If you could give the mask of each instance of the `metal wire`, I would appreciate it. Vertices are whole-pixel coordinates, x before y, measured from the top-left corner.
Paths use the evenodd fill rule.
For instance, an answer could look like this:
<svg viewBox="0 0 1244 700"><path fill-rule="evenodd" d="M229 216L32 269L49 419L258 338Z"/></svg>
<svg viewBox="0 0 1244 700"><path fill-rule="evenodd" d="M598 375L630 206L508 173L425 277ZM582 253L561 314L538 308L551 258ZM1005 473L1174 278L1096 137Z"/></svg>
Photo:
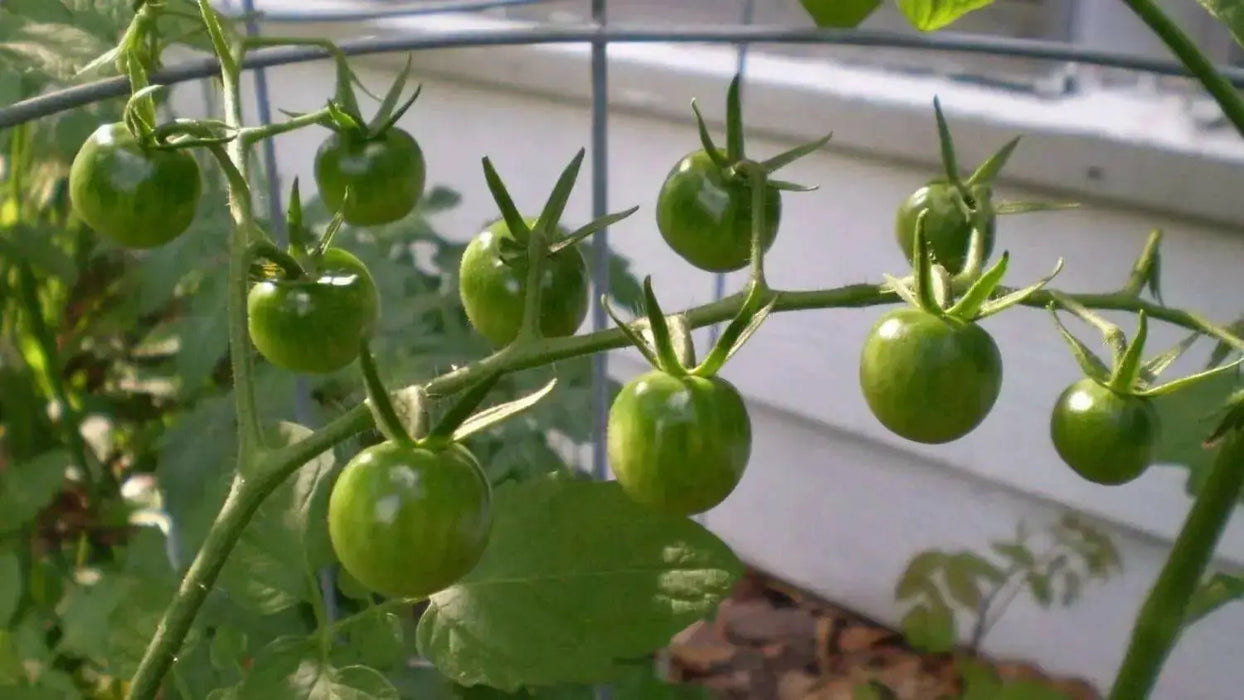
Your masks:
<svg viewBox="0 0 1244 700"><path fill-rule="evenodd" d="M456 12L468 12L505 7L538 4L548 0L440 0L442 1L412 3L371 10L343 9L262 10L254 13L263 22L290 23L345 22ZM245 10L241 13L220 12L227 17L243 17L254 10Z"/></svg>
<svg viewBox="0 0 1244 700"><path fill-rule="evenodd" d="M535 44L588 43L597 40L608 43L674 42L685 43L809 43L925 50L1018 57L1089 64L1171 76L1190 76L1180 63L1088 48L1061 42L955 35L910 35L878 30L842 30L775 27L703 26L618 26L600 27L576 26L452 32L368 38L343 42L339 46L346 55L363 55L417 50ZM123 75L34 97L0 109L0 128L6 128L46 115L128 93L128 83ZM321 48L281 47L248 52L246 68L269 67L329 58ZM218 75L220 69L213 58L193 60L159 71L151 77L154 83L167 85ZM1244 68L1218 67L1222 75L1238 87L1244 87Z"/></svg>
<svg viewBox="0 0 1244 700"><path fill-rule="evenodd" d="M591 75L592 97L591 117L592 203L593 219L608 214L608 112L607 41L598 38L592 42L591 57ZM608 463L605 436L609 406L608 387L608 353L595 353L592 358L592 396L595 424L592 458L592 475L601 480L608 478ZM592 266L595 292L592 302L592 325L594 330L603 330L609 322L602 301L602 296L610 291L608 229L594 234ZM607 27L607 0L591 0L591 14L593 22L602 29ZM604 700L599 690L597 700Z"/></svg>

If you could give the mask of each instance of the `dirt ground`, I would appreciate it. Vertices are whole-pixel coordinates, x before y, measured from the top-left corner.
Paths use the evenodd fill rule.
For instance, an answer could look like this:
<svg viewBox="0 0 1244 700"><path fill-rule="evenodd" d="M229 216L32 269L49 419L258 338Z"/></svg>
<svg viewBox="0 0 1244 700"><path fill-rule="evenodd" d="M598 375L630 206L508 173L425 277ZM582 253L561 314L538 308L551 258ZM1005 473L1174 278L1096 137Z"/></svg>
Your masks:
<svg viewBox="0 0 1244 700"><path fill-rule="evenodd" d="M670 681L700 685L722 700L853 700L854 688L873 679L885 685L896 700L943 700L962 696L962 683L952 655L920 654L906 646L898 632L793 588L761 572L751 571L738 585L732 597L722 603L714 620L696 623L675 637L667 651ZM1049 677L1038 668L1025 662L979 658L990 665L1001 680L1026 679L1040 682L1062 692L1070 700L1099 700L1101 693L1083 680Z"/></svg>

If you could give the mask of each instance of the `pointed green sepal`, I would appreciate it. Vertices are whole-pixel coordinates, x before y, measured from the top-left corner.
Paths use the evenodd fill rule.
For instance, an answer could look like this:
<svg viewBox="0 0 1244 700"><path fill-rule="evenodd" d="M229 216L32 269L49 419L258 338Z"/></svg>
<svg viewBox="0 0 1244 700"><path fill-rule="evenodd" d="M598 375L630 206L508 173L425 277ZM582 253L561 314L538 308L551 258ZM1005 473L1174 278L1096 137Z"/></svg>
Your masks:
<svg viewBox="0 0 1244 700"><path fill-rule="evenodd" d="M975 281L951 308L947 311L947 315L957 318L967 320L973 319L997 289L1006 273L1009 263L1009 252L1005 251L995 264Z"/></svg>
<svg viewBox="0 0 1244 700"><path fill-rule="evenodd" d="M399 420L406 429L407 433L416 441L423 439L427 434L430 424L428 405L429 401L425 389L419 385L414 385L390 393L393 409Z"/></svg>
<svg viewBox="0 0 1244 700"><path fill-rule="evenodd" d="M717 374L733 356L750 338L759 328L775 307L780 295L776 292L765 306L758 305L762 296L760 287L753 285L739 312L727 327L703 362L690 373L700 377L711 377Z"/></svg>
<svg viewBox="0 0 1244 700"><path fill-rule="evenodd" d="M768 187L781 191L802 192L811 192L819 189L819 185L803 185L787 181L770 179L768 182Z"/></svg>
<svg viewBox="0 0 1244 700"><path fill-rule="evenodd" d="M670 340L679 365L685 368L696 366L696 356L693 338L691 334L691 328L687 321L685 314L676 314L665 317L670 336Z"/></svg>
<svg viewBox="0 0 1244 700"><path fill-rule="evenodd" d="M1206 379L1234 370L1238 371L1238 367L1244 362L1243 357L1231 363L1191 375L1151 388L1135 391L1136 395L1147 397L1162 396L1178 391Z"/></svg>
<svg viewBox="0 0 1244 700"><path fill-rule="evenodd" d="M980 320L998 313L1023 302L1040 290L1062 271L1064 260L1060 257L1056 262L1055 266L1051 273L1032 284L1026 287L985 303L976 314L974 320Z"/></svg>
<svg viewBox="0 0 1244 700"><path fill-rule="evenodd" d="M325 252L331 247L335 236L343 226L345 221L345 209L347 205L351 200L353 193L351 187L347 186L343 193L343 199L341 207L336 211L316 245L312 255L316 258L322 257Z"/></svg>
<svg viewBox="0 0 1244 700"><path fill-rule="evenodd" d="M1056 303L1052 303L1047 306L1062 337L1068 346L1081 369L1087 377L1103 385L1107 384L1111 373L1104 361L1095 354L1082 342L1069 331L1058 316Z"/></svg>
<svg viewBox="0 0 1244 700"><path fill-rule="evenodd" d="M1138 386L1138 380L1141 367L1144 348L1148 333L1148 323L1147 316L1144 310L1140 310L1137 315L1138 319L1138 329L1132 340L1127 346L1120 360L1115 366L1111 377L1109 386L1117 392L1130 392Z"/></svg>
<svg viewBox="0 0 1244 700"><path fill-rule="evenodd" d="M1163 372L1188 350L1201 336L1201 332L1193 332L1173 347L1142 364L1138 376L1142 386L1147 387L1153 384L1157 378Z"/></svg>
<svg viewBox="0 0 1244 700"><path fill-rule="evenodd" d="M328 115L333 129L340 132L350 132L363 133L365 130L365 126L361 117L342 107L341 103L335 100L330 100L327 106Z"/></svg>
<svg viewBox="0 0 1244 700"><path fill-rule="evenodd" d="M1020 142L1022 136L1016 136L982 163L972 174L965 183L970 188L979 185L990 185L994 182Z"/></svg>
<svg viewBox="0 0 1244 700"><path fill-rule="evenodd" d="M502 375L500 371L493 371L476 383L468 388L441 418L424 439L428 444L444 443L454 439L457 432L464 424L491 390L495 387Z"/></svg>
<svg viewBox="0 0 1244 700"><path fill-rule="evenodd" d="M580 148L572 160L564 169L554 187L535 225L543 231L546 244L552 241L573 189L586 153L585 148Z"/></svg>
<svg viewBox="0 0 1244 700"><path fill-rule="evenodd" d="M609 302L608 295L601 294L601 305L620 330L653 367L660 367L660 361L648 341L628 324L620 319Z"/></svg>
<svg viewBox="0 0 1244 700"><path fill-rule="evenodd" d="M1003 201L992 204L992 210L995 215L1009 215L1022 214L1046 211L1054 211L1076 209L1080 208L1082 204L1075 202L1017 202Z"/></svg>
<svg viewBox="0 0 1244 700"><path fill-rule="evenodd" d="M794 162L823 148L831 139L833 135L831 132L825 136L814 141L796 147L760 162L761 167L770 174Z"/></svg>
<svg viewBox="0 0 1244 700"><path fill-rule="evenodd" d="M696 121L701 145L706 154L710 159L718 168L723 170L729 167L730 163L720 152L713 141L705 121L699 109L697 102L693 98L691 105Z"/></svg>
<svg viewBox="0 0 1244 700"><path fill-rule="evenodd" d="M657 367L670 374L678 376L686 374L686 369L679 361L678 353L672 341L666 317L659 304L651 283L651 275L644 278L643 284L645 303L645 311L652 340L652 347L655 349L658 361Z"/></svg>
<svg viewBox="0 0 1244 700"><path fill-rule="evenodd" d="M405 65L390 87L368 126L369 134L378 135L384 132L380 127L393 115L393 111L397 106L410 74L413 58L409 53Z"/></svg>
<svg viewBox="0 0 1244 700"><path fill-rule="evenodd" d="M971 201L972 197L960 176L958 163L952 136L940 104L940 99L934 96L934 108L939 140L939 144L943 169L947 182L957 189L965 201Z"/></svg>
<svg viewBox="0 0 1244 700"><path fill-rule="evenodd" d="M566 237L560 239L548 248L548 255L552 256L590 236L603 230L627 218L639 210L639 206L637 205L626 210L606 215L597 219L574 231Z"/></svg>
<svg viewBox="0 0 1244 700"><path fill-rule="evenodd" d="M286 227L290 250L297 256L301 256L307 254L311 246L311 239L308 231L304 225L299 179L296 175L291 186L286 215Z"/></svg>
<svg viewBox="0 0 1244 700"><path fill-rule="evenodd" d="M388 391L380 378L370 347L370 339L364 338L360 345L359 356L360 367L363 375L367 398L367 403L377 428L386 439L401 444L413 444L413 440L406 430L395 409Z"/></svg>
<svg viewBox="0 0 1244 700"><path fill-rule="evenodd" d="M492 164L491 160L486 155L482 160L486 183L503 219L513 236L523 241L531 233L524 218L518 210L502 180Z"/></svg>
<svg viewBox="0 0 1244 700"><path fill-rule="evenodd" d="M726 110L727 158L730 163L736 163L744 157L744 130L740 92L742 74L736 74L732 80L727 91Z"/></svg>
<svg viewBox="0 0 1244 700"><path fill-rule="evenodd" d="M925 223L929 210L922 210L918 216L916 224L916 233L913 248L913 285L918 307L930 312L941 313L943 309L937 290L939 285L933 269L934 263L927 238ZM945 300L944 292L940 299Z"/></svg>
<svg viewBox="0 0 1244 700"><path fill-rule="evenodd" d="M882 286L883 290L887 289L894 292L903 300L909 304L917 308L921 308L921 304L917 298L909 281L897 278L889 274L883 273L884 284Z"/></svg>
<svg viewBox="0 0 1244 700"><path fill-rule="evenodd" d="M534 406L550 394L556 386L558 380L554 378L537 391L515 400L481 411L462 422L452 433L452 440L460 441L474 434L492 427Z"/></svg>

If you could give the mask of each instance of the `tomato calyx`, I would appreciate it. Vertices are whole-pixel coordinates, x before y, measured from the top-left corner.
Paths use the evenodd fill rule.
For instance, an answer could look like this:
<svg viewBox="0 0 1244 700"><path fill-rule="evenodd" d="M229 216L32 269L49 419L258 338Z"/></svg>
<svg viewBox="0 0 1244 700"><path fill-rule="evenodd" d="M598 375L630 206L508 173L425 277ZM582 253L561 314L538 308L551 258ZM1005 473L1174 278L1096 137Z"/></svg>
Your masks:
<svg viewBox="0 0 1244 700"><path fill-rule="evenodd" d="M409 98L401 103L402 95L409 81L413 58L409 55L406 64L390 87L377 110L370 121L363 117L354 90L355 84L367 91L349 67L343 55L334 47L334 55L337 65L335 94L326 104L327 113L319 124L346 137L362 141L381 139L406 114L421 94L423 84L417 84ZM298 118L307 114L285 110L281 110L287 117Z"/></svg>
<svg viewBox="0 0 1244 700"><path fill-rule="evenodd" d="M759 284L752 284L742 306L703 361L697 364L689 325L684 314L667 316L660 306L652 286L651 276L647 276L643 283L645 299L645 318L633 326L622 321L610 304L605 294L601 298L602 305L618 327L653 367L673 376L710 378L716 375L731 357L746 343L772 311L780 295Z"/></svg>
<svg viewBox="0 0 1244 700"><path fill-rule="evenodd" d="M597 218L566 235L558 235L561 219L580 170L586 151L582 147L563 170L534 225L530 225L515 204L504 182L487 156L482 159L486 183L502 217L513 237L499 242L501 260L511 266L522 264L536 256L550 257L627 218L640 209L636 206Z"/></svg>
<svg viewBox="0 0 1244 700"><path fill-rule="evenodd" d="M1052 272L1027 287L996 296L1009 265L1009 252L1005 251L996 263L972 282L962 293L956 296L954 281L946 269L934 261L924 225L928 212L918 215L913 254L913 273L910 278L900 279L885 273L885 287L913 306L936 316L966 323L975 322L1023 302L1041 289L1059 273L1063 266L1063 258L1058 259Z"/></svg>
<svg viewBox="0 0 1244 700"><path fill-rule="evenodd" d="M480 411L476 410L501 378L502 372L492 371L466 389L435 424L431 423L426 390L417 385L394 393L388 391L380 377L368 338L364 338L359 351L360 364L367 396L367 402L377 428L388 441L412 447L440 451L474 434L490 428L531 408L552 393L558 383L555 377L538 390L514 400Z"/></svg>
<svg viewBox="0 0 1244 700"><path fill-rule="evenodd" d="M1138 311L1138 329L1129 342L1121 328L1061 294L1053 294L1055 300L1047 306L1061 335L1085 376L1121 395L1148 398L1166 395L1226 372L1234 370L1244 362L1244 356L1232 362L1163 383L1158 383L1159 376L1184 354L1200 338L1200 333L1193 333L1172 347L1146 361L1143 356L1148 334L1148 316L1143 309ZM1057 306L1061 306L1101 332L1105 343L1112 351L1109 365L1068 330L1059 317Z"/></svg>
<svg viewBox="0 0 1244 700"><path fill-rule="evenodd" d="M749 178L748 169L758 167L768 176L780 169L824 147L832 139L832 132L816 140L800 145L762 161L748 161L745 155L744 132L740 92L741 74L736 74L729 85L726 102L726 148L724 153L714 142L696 100L692 98L691 105L696 121L701 145L705 153L727 181L747 182ZM770 188L782 191L807 192L817 190L817 186L807 186L787 181L768 178L766 184Z"/></svg>
<svg viewBox="0 0 1244 700"><path fill-rule="evenodd" d="M952 205L963 216L960 225L971 226L962 268L953 270L956 281L970 281L979 276L992 244L992 229L996 216L1073 208L1079 207L1078 203L1064 203L993 201L993 189L995 182L1021 140L1021 136L1014 137L985 160L965 179L961 175L952 135L938 98L934 97L934 108L943 174L927 182L921 190L934 189L939 196L949 197ZM911 250L903 250L904 254L911 258ZM900 237L900 242L907 240L905 235Z"/></svg>

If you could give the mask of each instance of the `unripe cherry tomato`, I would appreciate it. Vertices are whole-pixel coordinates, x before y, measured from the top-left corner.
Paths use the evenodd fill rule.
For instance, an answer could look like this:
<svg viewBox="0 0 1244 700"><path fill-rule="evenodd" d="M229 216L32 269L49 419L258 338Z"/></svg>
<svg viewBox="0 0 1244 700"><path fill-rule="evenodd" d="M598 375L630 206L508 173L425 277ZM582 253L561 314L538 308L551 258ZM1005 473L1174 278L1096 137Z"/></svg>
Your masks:
<svg viewBox="0 0 1244 700"><path fill-rule="evenodd" d="M896 239L908 262L912 262L917 220L922 211L928 211L924 223L930 249L936 261L952 275L958 274L966 265L972 227L971 223L956 203L957 194L953 185L939 181L934 181L912 193L898 208L895 229ZM984 253L982 260L989 259L994 247L996 230L996 216L991 215L983 237ZM974 192L978 206L989 206L989 193L983 187Z"/></svg>
<svg viewBox="0 0 1244 700"><path fill-rule="evenodd" d="M122 122L101 125L85 141L73 160L69 175L70 198L74 212L95 231L122 246L141 249L157 247L172 241L188 229L195 218L202 188L201 170L194 157L186 150L164 150L142 147Z"/></svg>
<svg viewBox="0 0 1244 700"><path fill-rule="evenodd" d="M722 502L741 481L751 452L751 422L744 402L736 388L723 378L679 377L654 369L625 383L611 406L607 426L607 452L611 470L625 493L634 501L661 511L687 515L703 512Z"/></svg>
<svg viewBox="0 0 1244 700"><path fill-rule="evenodd" d="M455 442L440 451L387 441L364 449L346 465L333 486L329 501L328 522L331 543L344 569L365 586L390 597L426 597L453 584L475 567L489 543L492 521L491 488L477 460L466 448Z"/></svg>
<svg viewBox="0 0 1244 700"><path fill-rule="evenodd" d="M511 343L518 334L522 322L527 286L528 265L525 258L507 264L501 257L501 243L504 238L516 242L525 249L528 242L526 236L515 236L503 220L498 220L487 227L469 243L460 261L459 274L459 291L464 310L473 328L495 346L500 347ZM579 246L570 246L545 260L542 282L540 324L543 336L551 338L574 334L585 320L589 306L587 265ZM535 218L526 218L527 226L535 226ZM570 233L559 228L559 237Z"/></svg>
<svg viewBox="0 0 1244 700"><path fill-rule="evenodd" d="M316 154L314 166L315 179L322 199L331 212L342 211L348 186L351 198L343 213L345 222L357 226L377 226L402 219L412 211L423 194L426 178L426 163L421 147L408 132L392 126L377 137L365 137L349 132L333 132L323 141Z"/></svg>
<svg viewBox="0 0 1244 700"><path fill-rule="evenodd" d="M252 341L261 354L272 364L294 372L327 373L342 369L356 358L365 335L369 333L379 314L379 298L372 275L359 259L344 249L328 248L321 259L318 272L311 278L294 280L274 279L254 284L248 295L248 328Z"/></svg>
<svg viewBox="0 0 1244 700"><path fill-rule="evenodd" d="M726 272L742 269L748 265L751 257L752 221L752 188L746 177L728 178L702 148L689 154L679 161L669 173L658 194L657 211L658 228L665 242L684 259L699 269L712 272ZM781 216L780 190L770 187L765 192L765 226L762 239L764 251L768 251L776 238Z"/></svg>
<svg viewBox="0 0 1244 700"><path fill-rule="evenodd" d="M1052 411L1050 427L1053 444L1063 461L1085 479L1102 485L1120 485L1134 480L1146 471L1153 459L1153 450L1158 438L1160 423L1158 414L1148 398L1118 393L1090 378L1083 378L1067 387L1059 396Z"/></svg>
<svg viewBox="0 0 1244 700"><path fill-rule="evenodd" d="M962 437L977 427L988 415L1000 393L1003 370L1001 354L991 336L976 324L938 316L920 309L905 307L888 312L874 324L862 349L859 376L862 392L872 413L889 431L914 442L933 444L946 443Z"/></svg>

